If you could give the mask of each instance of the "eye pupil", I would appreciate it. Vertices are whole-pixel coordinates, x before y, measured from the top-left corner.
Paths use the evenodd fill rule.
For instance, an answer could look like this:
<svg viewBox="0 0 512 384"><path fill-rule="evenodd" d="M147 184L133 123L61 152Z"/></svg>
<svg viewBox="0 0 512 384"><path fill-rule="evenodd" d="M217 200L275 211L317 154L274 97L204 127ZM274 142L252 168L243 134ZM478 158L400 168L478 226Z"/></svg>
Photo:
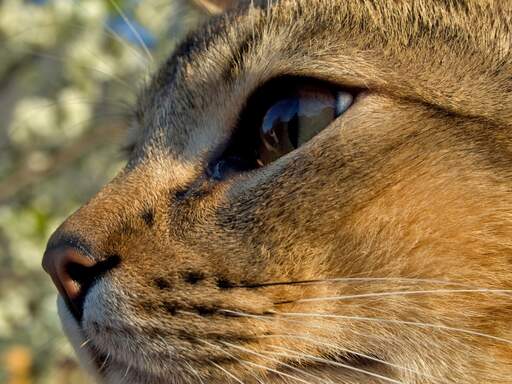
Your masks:
<svg viewBox="0 0 512 384"><path fill-rule="evenodd" d="M297 148L311 139L328 125L338 116L347 110L352 103L353 97L349 92L333 92L331 88L318 86L305 86L291 91L293 96L279 100L270 106L263 118L260 129L261 144L259 150L259 163L266 164Z"/></svg>
<svg viewBox="0 0 512 384"><path fill-rule="evenodd" d="M267 112L263 118L260 130L260 134L262 143L259 153L267 154L261 159L263 163L271 161L281 156L284 151L288 152L298 147L293 133L297 131L298 116L299 108L299 98L292 98L279 101L272 106Z"/></svg>

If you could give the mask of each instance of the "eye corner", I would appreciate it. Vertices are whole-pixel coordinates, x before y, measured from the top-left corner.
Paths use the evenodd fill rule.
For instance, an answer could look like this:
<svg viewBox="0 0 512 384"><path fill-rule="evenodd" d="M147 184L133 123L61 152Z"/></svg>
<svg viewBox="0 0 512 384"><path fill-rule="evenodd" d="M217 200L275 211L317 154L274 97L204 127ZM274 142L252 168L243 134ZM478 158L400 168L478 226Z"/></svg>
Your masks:
<svg viewBox="0 0 512 384"><path fill-rule="evenodd" d="M337 93L336 108L336 116L338 117L345 113L354 103L357 97L357 93L355 93L348 91L342 90L344 91L338 91Z"/></svg>

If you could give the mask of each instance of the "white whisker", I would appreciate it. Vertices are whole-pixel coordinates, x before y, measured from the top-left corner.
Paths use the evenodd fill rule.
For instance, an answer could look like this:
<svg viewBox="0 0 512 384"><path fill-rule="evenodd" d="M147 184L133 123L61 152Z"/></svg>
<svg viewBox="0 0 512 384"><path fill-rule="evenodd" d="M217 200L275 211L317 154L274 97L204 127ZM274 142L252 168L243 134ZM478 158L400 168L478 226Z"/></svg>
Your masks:
<svg viewBox="0 0 512 384"><path fill-rule="evenodd" d="M199 342L217 349L221 350L222 353L226 355L231 357L240 363L243 364L246 362L240 358L237 357L221 348L221 346L219 345L214 344L202 339L200 339ZM260 379L253 374L251 372L251 376L252 376L260 383L261 383Z"/></svg>
<svg viewBox="0 0 512 384"><path fill-rule="evenodd" d="M417 370L398 365L369 355L344 348L334 344L312 338L307 336L295 334L275 334L271 335L262 335L257 338L271 338L275 337L280 338L289 338L303 340L312 343L316 345L321 345L357 356L364 357L362 358L405 371L421 376L431 378L429 379L442 380L438 378Z"/></svg>
<svg viewBox="0 0 512 384"><path fill-rule="evenodd" d="M207 361L212 365L216 367L222 371L227 375L236 381L241 384L246 384L238 378L233 374L221 366L209 360Z"/></svg>
<svg viewBox="0 0 512 384"><path fill-rule="evenodd" d="M106 366L108 361L110 357L110 352L108 352L103 362L97 371L102 372Z"/></svg>
<svg viewBox="0 0 512 384"><path fill-rule="evenodd" d="M373 322L394 324L416 326L416 327L437 329L462 333L486 338L510 344L512 344L512 340L486 334L471 330L438 324L409 321L391 319L387 319L367 317L352 316L336 315L324 313L304 313L282 312L275 312L278 314L283 316L298 317L316 317L358 321L369 322Z"/></svg>
<svg viewBox="0 0 512 384"><path fill-rule="evenodd" d="M124 374L122 377L122 379L125 379L128 375L131 368L131 366L132 365L128 364Z"/></svg>
<svg viewBox="0 0 512 384"><path fill-rule="evenodd" d="M404 291L381 292L377 293L370 293L351 295L317 297L294 300L290 303L316 302L321 301L338 301L355 299L384 297L395 296L421 295L426 294L446 294L469 293L492 294L502 294L511 297L512 290L490 289L485 289L450 289L428 290Z"/></svg>
<svg viewBox="0 0 512 384"><path fill-rule="evenodd" d="M83 348L93 340L89 339L91 338L87 339L80 344L79 348L81 349Z"/></svg>
<svg viewBox="0 0 512 384"><path fill-rule="evenodd" d="M322 313L298 313L274 312L279 315L294 317L319 317L337 319L358 321L396 324L413 326L422 328L426 328L442 330L456 332L481 337L502 342L508 344L512 344L512 340L507 339L475 331L462 328L453 327L441 324L436 324L419 322L398 320L366 317L335 315ZM222 312L230 313L234 315L258 319L266 321L275 321L274 318L266 316L249 314L237 311L227 310L222 310ZM305 324L299 321L283 318L279 318L279 321L285 321L303 325ZM315 326L308 323L309 328L324 330L329 329L323 326Z"/></svg>
<svg viewBox="0 0 512 384"><path fill-rule="evenodd" d="M336 332L338 328L334 328L324 325L305 324L303 321L285 318L279 318L279 321L284 321L290 323L297 324L312 329L317 329L323 331L331 331ZM220 310L223 312L229 313L236 316L252 318L269 322L275 321L276 320L272 317L260 315L249 314L247 313L230 310ZM373 336L368 334L364 334L352 329L347 329L343 331L367 338L376 338L380 340L382 339L377 336Z"/></svg>
<svg viewBox="0 0 512 384"><path fill-rule="evenodd" d="M265 366L245 360L238 357L222 349L220 345L216 345L208 342L204 340L201 341L206 344L221 350L225 354L235 359L242 364L246 365L250 365L279 375L284 377L291 378L297 381L303 382L305 384L311 384L311 383L296 377L292 375L287 374L278 370ZM259 382L260 380L257 378L255 379ZM226 345L230 344L222 342ZM268 357L265 358L269 359ZM246 350L249 351L251 350Z"/></svg>
<svg viewBox="0 0 512 384"><path fill-rule="evenodd" d="M146 44L140 34L133 26L129 19L128 19L126 15L119 5L118 5L116 0L109 0L109 1L115 8L128 27L134 34L138 42L140 43L149 59L150 59L153 63L154 59L152 55Z"/></svg>
<svg viewBox="0 0 512 384"><path fill-rule="evenodd" d="M269 372L271 372L280 376L284 377L307 384L312 384L309 382L304 380L297 377L269 367L252 362L246 361L242 363L247 364L253 366L257 368L263 369Z"/></svg>
<svg viewBox="0 0 512 384"><path fill-rule="evenodd" d="M191 366L187 361L184 361L184 363L189 369L198 379L200 383L200 384L204 384L204 382L199 374L196 369Z"/></svg>
<svg viewBox="0 0 512 384"><path fill-rule="evenodd" d="M236 311L223 309L218 312L223 312L242 317L252 318L270 322L274 321L276 320L272 317L261 315L257 315ZM304 322L297 320L290 319L284 318L280 318L279 321L283 321L296 324L304 325ZM329 330L329 327L321 326L316 326L311 324L307 324L308 328L323 330ZM351 330L348 330L354 333L358 333Z"/></svg>
<svg viewBox="0 0 512 384"><path fill-rule="evenodd" d="M222 342L224 345L252 354L277 363L283 366L296 371L302 374L313 377L314 379L318 379L319 378L314 375L309 373L299 368L283 362L277 359L274 359L261 353L256 352L252 350L226 342ZM326 381L322 380L322 382L326 383ZM299 380L301 379L296 378Z"/></svg>
<svg viewBox="0 0 512 384"><path fill-rule="evenodd" d="M370 371L360 368L359 368L338 362L329 360L324 358L318 357L301 352L297 352L283 347L273 346L273 348L286 351L293 354L297 357L304 357L308 359L326 364L343 368L356 372L362 373L369 376L374 377L387 382L395 384L405 384L402 382ZM289 355L285 355L288 357L294 357Z"/></svg>

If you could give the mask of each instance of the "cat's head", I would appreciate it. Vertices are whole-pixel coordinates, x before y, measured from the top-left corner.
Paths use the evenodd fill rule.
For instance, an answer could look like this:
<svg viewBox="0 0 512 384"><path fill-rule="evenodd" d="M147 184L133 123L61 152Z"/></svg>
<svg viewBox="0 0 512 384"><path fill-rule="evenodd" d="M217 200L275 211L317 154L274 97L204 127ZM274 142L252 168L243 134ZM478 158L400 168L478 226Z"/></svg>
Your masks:
<svg viewBox="0 0 512 384"><path fill-rule="evenodd" d="M393 1L284 0L268 4L266 0L244 3L219 16L190 36L160 69L140 97L137 107L137 131L128 165L112 182L67 220L50 239L44 261L61 293L60 310L64 325L84 363L106 383L340 383L506 383L512 375L512 300L510 292L512 273L512 64L509 5L483 1Z"/></svg>

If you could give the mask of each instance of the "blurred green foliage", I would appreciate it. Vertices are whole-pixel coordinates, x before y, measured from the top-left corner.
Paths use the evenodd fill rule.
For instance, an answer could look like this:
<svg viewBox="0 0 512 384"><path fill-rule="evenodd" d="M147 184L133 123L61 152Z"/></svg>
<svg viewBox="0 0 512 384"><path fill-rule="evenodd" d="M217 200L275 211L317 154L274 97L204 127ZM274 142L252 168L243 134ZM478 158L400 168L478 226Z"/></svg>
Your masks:
<svg viewBox="0 0 512 384"><path fill-rule="evenodd" d="M138 87L185 33L204 17L192 4L184 0L126 0L117 2L97 0L3 0L0 4L0 39L2 46L0 61L0 216L0 383L78 383L87 381L78 372L69 347L61 332L56 312L54 288L40 266L46 240L63 219L90 197L119 170L123 162L119 149Z"/></svg>

